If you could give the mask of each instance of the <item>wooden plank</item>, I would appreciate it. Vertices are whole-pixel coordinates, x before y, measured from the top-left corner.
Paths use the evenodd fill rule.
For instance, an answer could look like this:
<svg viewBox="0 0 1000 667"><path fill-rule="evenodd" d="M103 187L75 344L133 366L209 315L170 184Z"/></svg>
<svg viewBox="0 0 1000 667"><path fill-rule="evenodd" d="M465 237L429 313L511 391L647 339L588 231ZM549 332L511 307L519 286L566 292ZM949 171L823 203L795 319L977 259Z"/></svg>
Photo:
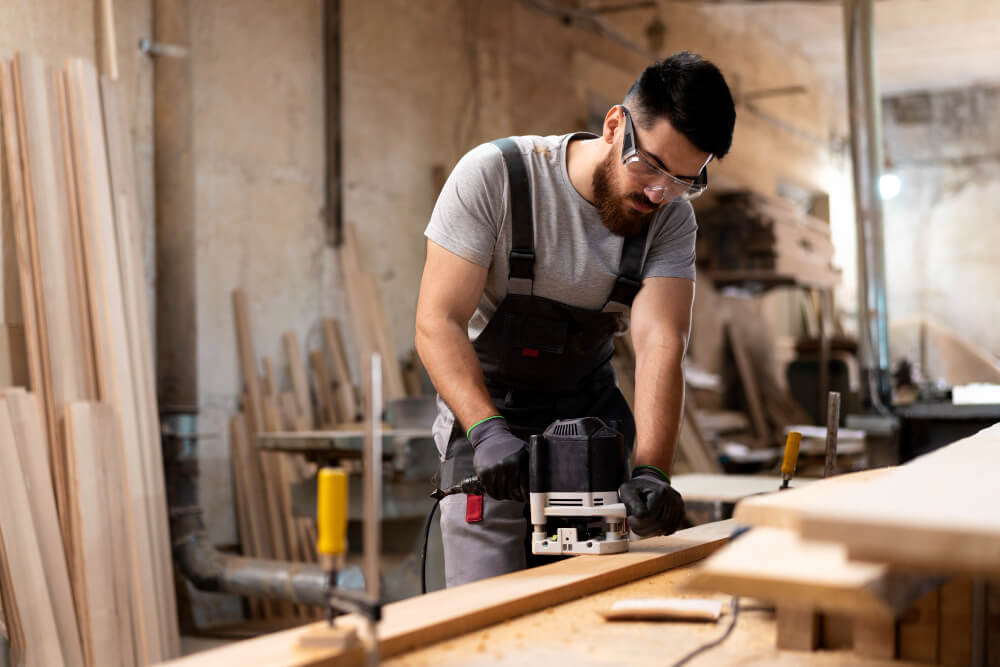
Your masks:
<svg viewBox="0 0 1000 667"><path fill-rule="evenodd" d="M323 323L323 331L324 339L332 361L333 377L336 383L335 392L340 417L342 421L352 422L358 420L360 410L357 403L351 378L339 322L333 318L324 318Z"/></svg>
<svg viewBox="0 0 1000 667"><path fill-rule="evenodd" d="M883 468L840 475L826 479L814 481L803 487L771 494L760 495L744 499L735 506L733 518L743 524L787 529L798 532L801 528L807 508L814 506L825 506L841 493L848 493L859 485L879 478L890 473L894 468Z"/></svg>
<svg viewBox="0 0 1000 667"><path fill-rule="evenodd" d="M261 557L271 557L271 545L266 522L266 510L260 506L264 501L263 483L249 461L255 455L249 444L249 436L243 415L234 415L230 422L230 441L234 472L237 482L245 489L244 496L248 504L242 508L248 524L250 541L243 544L248 556Z"/></svg>
<svg viewBox="0 0 1000 667"><path fill-rule="evenodd" d="M294 332L285 332L282 337L295 399L298 405L298 413L306 418L311 428L316 422L314 416L309 390L309 386L306 376L306 372L297 337Z"/></svg>
<svg viewBox="0 0 1000 667"><path fill-rule="evenodd" d="M26 664L43 666L65 664L60 641L53 641L58 632L49 584L44 567L43 550L51 547L41 542L36 531L26 481L19 459L15 437L6 400L0 399L0 475L4 476L0 488L0 524L13 593L23 632Z"/></svg>
<svg viewBox="0 0 1000 667"><path fill-rule="evenodd" d="M138 392L135 402L143 452L144 482L150 497L150 527L157 570L154 575L158 588L158 597L164 609L159 618L167 655L178 655L180 647L166 502L166 494L160 442L160 429L153 355L150 312L148 304L141 238L141 222L139 216L138 186L134 166L134 155L122 87L104 78L101 86L112 190L114 195L115 233L122 280L123 299L134 382Z"/></svg>
<svg viewBox="0 0 1000 667"><path fill-rule="evenodd" d="M4 628L4 635L9 643L9 659L11 664L18 665L25 663L25 645L26 641L18 607L14 595L14 589L4 543L2 525L0 525L0 607L2 611L0 615Z"/></svg>
<svg viewBox="0 0 1000 667"><path fill-rule="evenodd" d="M849 561L844 546L836 544L804 541L791 531L759 526L708 558L693 574L688 586L694 590L715 591L772 600L795 607L805 607L826 612L842 612L852 615L894 617L909 607L916 598L932 584L924 578L893 573L887 565Z"/></svg>
<svg viewBox="0 0 1000 667"><path fill-rule="evenodd" d="M278 394L277 384L277 380L272 361L270 357L265 355L262 359L263 376L261 384L263 395L270 398L276 398Z"/></svg>
<svg viewBox="0 0 1000 667"><path fill-rule="evenodd" d="M257 373L246 295L242 288L233 291L234 320L236 324L237 342L243 376L248 398L246 413L249 452L247 458L261 481L264 494L265 505L264 509L268 527L272 557L282 560L288 559L282 534L282 525L279 504L279 494L270 477L264 472L265 461L254 445L254 437L265 429L262 394Z"/></svg>
<svg viewBox="0 0 1000 667"><path fill-rule="evenodd" d="M945 573L993 576L1000 574L1000 512L996 511L996 491L1000 486L1000 428L999 424L898 467L885 475L830 493L823 503L812 503L805 508L801 528L803 536L811 539L840 542L848 546L849 557Z"/></svg>
<svg viewBox="0 0 1000 667"><path fill-rule="evenodd" d="M386 381L386 400L392 400L406 397L406 390L400 365L400 359L392 339L392 330L385 315L378 289L374 276L366 273L361 275L361 286L364 293L371 323L371 330L375 333L377 346L385 361L383 365L383 375Z"/></svg>
<svg viewBox="0 0 1000 667"><path fill-rule="evenodd" d="M724 544L735 526L730 520L696 527L667 536L633 542L628 553L600 556L580 556L450 589L445 589L387 605L379 629L380 654L383 659L451 637L489 626L521 615L684 565L704 557ZM364 658L359 647L348 651L299 646L299 638L315 630L320 624L312 624L193 655L170 663L178 667L205 667L226 664L303 667L357 664ZM358 617L348 616L343 623L359 623Z"/></svg>
<svg viewBox="0 0 1000 667"><path fill-rule="evenodd" d="M726 328L741 384L746 398L755 436L763 446L771 441L771 434L765 417L760 393L755 374L746 349L739 327L727 324Z"/></svg>
<svg viewBox="0 0 1000 667"><path fill-rule="evenodd" d="M860 616L853 619L853 631L852 644L854 653L858 656L883 660L894 660L897 654L897 643L898 637L896 619L881 616L875 617L868 617Z"/></svg>
<svg viewBox="0 0 1000 667"><path fill-rule="evenodd" d="M686 501L736 503L749 497L776 492L783 481L777 476L718 474L681 474L671 476L671 484L680 493ZM794 478L790 482L790 489L797 489L816 482L814 479Z"/></svg>
<svg viewBox="0 0 1000 667"><path fill-rule="evenodd" d="M150 662L172 655L171 638L164 631L171 623L161 617L170 605L163 597L166 584L160 575L169 555L162 553L163 498L150 478L152 452L142 445L145 437L142 407L138 403L142 401L143 387L135 382L121 270L98 81L94 65L81 59L71 59L68 64L68 100L74 148L74 159L91 317L94 334L99 398L111 405L120 420L128 490L130 495L129 507L132 515L130 533L135 542L133 553L134 591L140 612L135 614L143 660Z"/></svg>
<svg viewBox="0 0 1000 667"><path fill-rule="evenodd" d="M37 454L44 445L41 413L36 396L22 392L2 391L9 413L16 449L31 505L31 514L40 546L44 545L41 556L58 633L57 638L67 665L84 665L81 639L75 615L69 571L52 484L52 479L48 458Z"/></svg>
<svg viewBox="0 0 1000 667"><path fill-rule="evenodd" d="M120 474L120 435L118 421L112 407L106 404L76 402L66 406L65 417L68 456L71 474L72 523L77 547L73 572L78 614L87 662L91 666L125 664L133 660L132 632L125 625L131 614L129 575L122 568L129 569L129 539L121 530L123 505L119 500L124 481Z"/></svg>
<svg viewBox="0 0 1000 667"><path fill-rule="evenodd" d="M336 402L334 400L331 384L322 351L314 349L310 354L310 365L320 409L319 413L322 427L330 428L341 421Z"/></svg>
<svg viewBox="0 0 1000 667"><path fill-rule="evenodd" d="M47 379L43 376L42 354L36 295L37 286L32 269L32 257L29 239L23 173L20 157L20 142L17 128L15 90L12 67L10 63L0 63L0 117L3 123L4 154L8 187L5 191L9 198L18 262L18 274L30 386L36 392L43 396L47 394ZM48 420L45 421L46 437L48 437Z"/></svg>

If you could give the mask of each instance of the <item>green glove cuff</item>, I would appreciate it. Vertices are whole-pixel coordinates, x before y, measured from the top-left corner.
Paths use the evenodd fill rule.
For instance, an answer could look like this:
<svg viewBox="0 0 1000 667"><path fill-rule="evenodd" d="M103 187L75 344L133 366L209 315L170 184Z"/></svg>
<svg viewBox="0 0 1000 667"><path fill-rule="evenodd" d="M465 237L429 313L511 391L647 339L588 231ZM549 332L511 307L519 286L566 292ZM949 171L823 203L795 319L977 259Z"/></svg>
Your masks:
<svg viewBox="0 0 1000 667"><path fill-rule="evenodd" d="M471 439L471 431L478 426L483 423L491 420L500 419L504 419L504 417L500 415L494 415L481 420L477 422L467 429L467 438Z"/></svg>
<svg viewBox="0 0 1000 667"><path fill-rule="evenodd" d="M668 484L670 484L671 480L670 476L666 474L663 470L653 465L643 464L635 467L632 472L632 477L634 478L636 474L636 471L646 468L653 470L657 472L664 477Z"/></svg>

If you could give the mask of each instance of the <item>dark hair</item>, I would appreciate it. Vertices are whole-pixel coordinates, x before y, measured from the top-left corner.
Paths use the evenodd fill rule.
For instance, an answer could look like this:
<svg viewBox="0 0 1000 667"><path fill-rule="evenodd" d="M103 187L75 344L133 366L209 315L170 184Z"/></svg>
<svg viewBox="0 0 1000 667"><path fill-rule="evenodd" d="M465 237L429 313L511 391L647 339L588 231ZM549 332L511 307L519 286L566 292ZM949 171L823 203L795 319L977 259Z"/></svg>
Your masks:
<svg viewBox="0 0 1000 667"><path fill-rule="evenodd" d="M721 72L716 65L697 54L685 51L675 54L646 68L631 87L625 99L638 124L647 129L653 125L655 119L665 116L673 126L700 150L721 158L730 151L735 121L735 107L732 95Z"/></svg>

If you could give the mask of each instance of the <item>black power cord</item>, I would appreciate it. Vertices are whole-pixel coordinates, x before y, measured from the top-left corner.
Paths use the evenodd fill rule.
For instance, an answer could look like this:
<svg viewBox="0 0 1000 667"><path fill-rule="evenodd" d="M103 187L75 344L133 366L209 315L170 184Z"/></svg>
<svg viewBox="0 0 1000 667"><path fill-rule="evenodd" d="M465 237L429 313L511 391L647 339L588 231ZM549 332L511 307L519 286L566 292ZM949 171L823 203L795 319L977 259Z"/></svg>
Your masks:
<svg viewBox="0 0 1000 667"><path fill-rule="evenodd" d="M421 577L421 594L427 594L426 575L426 570L427 552L429 539L429 535L433 518L440 502L440 498L436 498L434 503L427 516L424 527L424 537L421 555L420 565Z"/></svg>
<svg viewBox="0 0 1000 667"><path fill-rule="evenodd" d="M734 629L737 621L739 610L739 597L734 596L731 603L732 609L732 617L727 628L721 636L698 647L671 665L671 667L680 667L686 664L699 655L719 645L726 639L727 639Z"/></svg>

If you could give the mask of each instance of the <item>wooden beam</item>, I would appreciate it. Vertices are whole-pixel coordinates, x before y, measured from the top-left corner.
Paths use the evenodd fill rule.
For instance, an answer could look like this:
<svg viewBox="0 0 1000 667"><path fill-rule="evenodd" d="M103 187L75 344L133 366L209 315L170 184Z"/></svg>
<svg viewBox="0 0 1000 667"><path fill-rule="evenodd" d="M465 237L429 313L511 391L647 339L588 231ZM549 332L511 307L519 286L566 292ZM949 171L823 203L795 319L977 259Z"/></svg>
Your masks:
<svg viewBox="0 0 1000 667"><path fill-rule="evenodd" d="M801 532L805 538L839 542L847 546L849 557L942 573L1000 576L1000 512L996 511L996 491L1000 486L1000 428L999 424L921 457L886 474L829 494L823 503L811 503L803 509Z"/></svg>
<svg viewBox="0 0 1000 667"><path fill-rule="evenodd" d="M708 555L726 542L735 525L730 520L700 526L671 535L634 542L629 553L600 556L580 556L450 589L446 589L387 605L379 629L380 654L383 659L426 645L501 622L534 611L693 562ZM286 667L312 667L357 664L364 658L360 648L343 650L299 647L299 638L313 631L320 624L311 624L198 654L170 663L176 667L206 667L226 664L253 665L282 665ZM360 619L350 615L340 622L359 623Z"/></svg>

